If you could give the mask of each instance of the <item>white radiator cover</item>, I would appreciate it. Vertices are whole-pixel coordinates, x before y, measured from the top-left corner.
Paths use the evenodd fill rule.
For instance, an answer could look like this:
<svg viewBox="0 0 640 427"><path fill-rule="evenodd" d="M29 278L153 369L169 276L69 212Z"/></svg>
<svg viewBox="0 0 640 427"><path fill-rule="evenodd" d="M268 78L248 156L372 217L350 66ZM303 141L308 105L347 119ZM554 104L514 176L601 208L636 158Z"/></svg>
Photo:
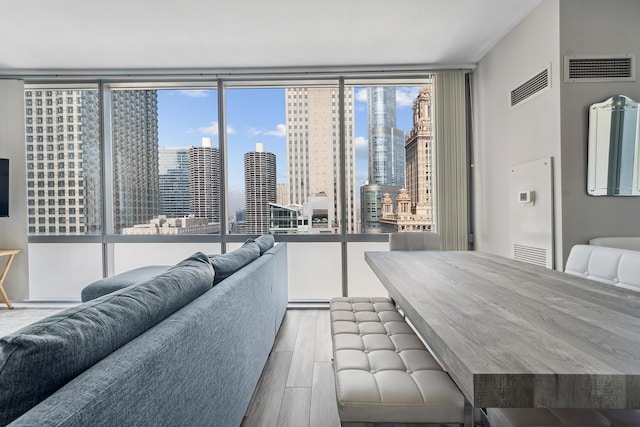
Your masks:
<svg viewBox="0 0 640 427"><path fill-rule="evenodd" d="M510 202L512 255L514 259L554 269L554 243L553 200L553 160L551 156L541 159L513 166L511 170L511 187ZM532 198L524 197L520 198L521 192Z"/></svg>

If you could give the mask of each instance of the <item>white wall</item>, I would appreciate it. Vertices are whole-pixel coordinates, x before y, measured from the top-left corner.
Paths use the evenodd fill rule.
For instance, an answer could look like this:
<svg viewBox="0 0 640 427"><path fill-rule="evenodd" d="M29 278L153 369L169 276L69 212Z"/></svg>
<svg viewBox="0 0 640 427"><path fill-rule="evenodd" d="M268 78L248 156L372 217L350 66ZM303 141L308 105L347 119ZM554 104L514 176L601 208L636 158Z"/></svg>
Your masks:
<svg viewBox="0 0 640 427"><path fill-rule="evenodd" d="M588 128L588 108L590 104L602 101L616 94L622 94L640 102L640 73L636 70L636 81L616 83L566 83L562 85L561 100L562 130L562 153L563 243L565 260L572 245L586 242L591 238L603 236L640 236L640 197L593 197L586 194L586 176ZM636 68L640 59L640 0L563 0L560 4L560 55L603 55L636 54Z"/></svg>
<svg viewBox="0 0 640 427"><path fill-rule="evenodd" d="M22 300L28 298L29 278L28 263L26 177L25 137L24 128L25 121L24 114L24 85L22 81L10 80L0 80L0 158L8 158L10 162L10 218L0 218L0 248L22 249L22 253L16 256L5 282L4 287L11 300ZM3 257L0 261L0 268L4 268L7 258Z"/></svg>
<svg viewBox="0 0 640 427"><path fill-rule="evenodd" d="M473 74L473 112L474 170L473 174L475 249L505 256L512 256L510 229L510 199L516 196L510 192L510 172L512 166L550 156L554 158L554 185L556 189L561 188L560 105L559 20L559 2L555 0L546 0L481 60ZM510 108L509 92L550 65L551 69L551 88L515 108ZM556 248L562 225L560 213L560 192L556 191L555 198Z"/></svg>
<svg viewBox="0 0 640 427"><path fill-rule="evenodd" d="M555 262L557 270L562 268L572 246L600 236L640 236L640 198L606 197L591 197L586 194L588 106L619 93L640 101L640 82L600 83L563 83L564 55L609 55L634 54L640 60L640 2L636 0L546 0L483 58L474 74L474 145L476 165L474 175L476 249L510 257L508 226L509 222L507 169L514 164L547 156L554 156L555 215ZM551 63L553 89L510 111L506 105L508 91L543 67L545 63Z"/></svg>

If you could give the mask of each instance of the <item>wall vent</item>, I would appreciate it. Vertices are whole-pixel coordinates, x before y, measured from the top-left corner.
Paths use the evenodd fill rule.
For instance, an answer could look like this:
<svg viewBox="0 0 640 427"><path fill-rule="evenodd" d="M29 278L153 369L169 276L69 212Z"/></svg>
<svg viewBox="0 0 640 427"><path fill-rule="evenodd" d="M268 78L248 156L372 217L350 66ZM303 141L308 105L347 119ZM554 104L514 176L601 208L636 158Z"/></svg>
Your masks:
<svg viewBox="0 0 640 427"><path fill-rule="evenodd" d="M605 82L628 81L635 81L635 55L620 55L616 56L565 56L564 78L565 82Z"/></svg>
<svg viewBox="0 0 640 427"><path fill-rule="evenodd" d="M549 88L551 83L550 80L550 70L547 68L516 88L510 92L510 106L514 107L530 99L536 95Z"/></svg>
<svg viewBox="0 0 640 427"><path fill-rule="evenodd" d="M545 248L540 248L529 246L524 245L514 244L514 259L517 260L545 267L547 266L547 256Z"/></svg>

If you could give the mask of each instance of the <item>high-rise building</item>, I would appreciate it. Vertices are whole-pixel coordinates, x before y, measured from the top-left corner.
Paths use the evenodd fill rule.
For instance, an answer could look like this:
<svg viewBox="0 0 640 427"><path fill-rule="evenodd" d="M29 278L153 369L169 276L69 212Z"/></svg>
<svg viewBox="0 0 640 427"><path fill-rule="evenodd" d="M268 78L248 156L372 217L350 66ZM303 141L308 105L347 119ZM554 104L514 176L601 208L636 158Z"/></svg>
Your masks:
<svg viewBox="0 0 640 427"><path fill-rule="evenodd" d="M159 150L159 214L171 218L188 216L190 212L189 171L189 147L167 147Z"/></svg>
<svg viewBox="0 0 640 427"><path fill-rule="evenodd" d="M406 186L411 202L411 214L432 219L432 195L433 173L432 138L431 99L431 85L422 88L413 105L413 126L406 139Z"/></svg>
<svg viewBox="0 0 640 427"><path fill-rule="evenodd" d="M367 101L369 132L368 138L369 146L369 184L404 187L405 166L404 153L404 132L396 128L396 110L395 87L368 87L367 92Z"/></svg>
<svg viewBox="0 0 640 427"><path fill-rule="evenodd" d="M25 90L25 121L27 177L28 229L30 234L83 234L93 231L98 231L101 226L100 155L99 121L97 116L98 92L89 90L38 90Z"/></svg>
<svg viewBox="0 0 640 427"><path fill-rule="evenodd" d="M219 149L212 146L211 138L202 138L202 146L198 147L190 147L188 152L189 160L189 186L190 214L197 218L205 218L214 223L219 223L221 218L220 183L220 162Z"/></svg>
<svg viewBox="0 0 640 427"><path fill-rule="evenodd" d="M112 92L111 124L112 128L114 191L114 232L119 233L123 228L151 221L158 213L158 123L157 90L126 90Z"/></svg>
<svg viewBox="0 0 640 427"><path fill-rule="evenodd" d="M25 90L25 113L26 129L28 212L29 232L33 234L83 234L100 231L102 227L101 150L97 90ZM111 129L113 153L114 224L116 233L123 227L150 220L158 211L158 160L157 97L155 90L139 91L114 91L112 95L112 116Z"/></svg>
<svg viewBox="0 0 640 427"><path fill-rule="evenodd" d="M264 145L261 143L256 143L256 151L244 153L245 191L246 217L246 232L251 234L268 233L270 223L269 219L270 207L270 203L276 203L276 156L272 153L264 152Z"/></svg>
<svg viewBox="0 0 640 427"><path fill-rule="evenodd" d="M378 233L383 232L380 221L382 205L381 200L384 193L389 193L394 199L396 194L405 184L404 132L396 128L396 110L395 87L368 87L367 92L367 106L369 130L368 135L369 157L368 172L369 178L367 183L361 187L361 225L363 233Z"/></svg>
<svg viewBox="0 0 640 427"><path fill-rule="evenodd" d="M278 205L284 206L289 204L289 185L285 183L278 183L277 186L277 195L276 199Z"/></svg>
<svg viewBox="0 0 640 427"><path fill-rule="evenodd" d="M382 213L380 217L381 232L405 232L433 230L432 197L433 167L431 107L431 85L422 88L413 105L413 126L406 138L406 189L399 190L395 195L395 212L394 208L394 201L391 193L386 193L381 197Z"/></svg>
<svg viewBox="0 0 640 427"><path fill-rule="evenodd" d="M328 226L333 233L339 232L342 206L346 202L346 232L351 233L355 232L357 223L355 203L355 147L354 140L355 130L353 109L354 101L353 88L345 88L345 154L346 158L345 175L346 195L339 195L340 184L343 179L339 169L340 147L339 88L297 87L286 89L287 106L286 111L287 149L288 154L287 161L289 185L289 204L303 205L316 194L324 193L330 202L328 209L333 222Z"/></svg>

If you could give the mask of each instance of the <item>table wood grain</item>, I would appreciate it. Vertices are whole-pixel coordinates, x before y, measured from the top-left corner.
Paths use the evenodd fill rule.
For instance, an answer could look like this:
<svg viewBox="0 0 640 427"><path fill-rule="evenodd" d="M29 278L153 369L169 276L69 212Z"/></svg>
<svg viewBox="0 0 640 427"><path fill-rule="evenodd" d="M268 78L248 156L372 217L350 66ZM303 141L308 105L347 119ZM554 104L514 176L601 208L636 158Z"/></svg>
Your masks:
<svg viewBox="0 0 640 427"><path fill-rule="evenodd" d="M634 408L640 408L640 293L576 277L568 274L481 252L416 251L412 252L365 252L365 259L433 351L472 405L478 407Z"/></svg>

